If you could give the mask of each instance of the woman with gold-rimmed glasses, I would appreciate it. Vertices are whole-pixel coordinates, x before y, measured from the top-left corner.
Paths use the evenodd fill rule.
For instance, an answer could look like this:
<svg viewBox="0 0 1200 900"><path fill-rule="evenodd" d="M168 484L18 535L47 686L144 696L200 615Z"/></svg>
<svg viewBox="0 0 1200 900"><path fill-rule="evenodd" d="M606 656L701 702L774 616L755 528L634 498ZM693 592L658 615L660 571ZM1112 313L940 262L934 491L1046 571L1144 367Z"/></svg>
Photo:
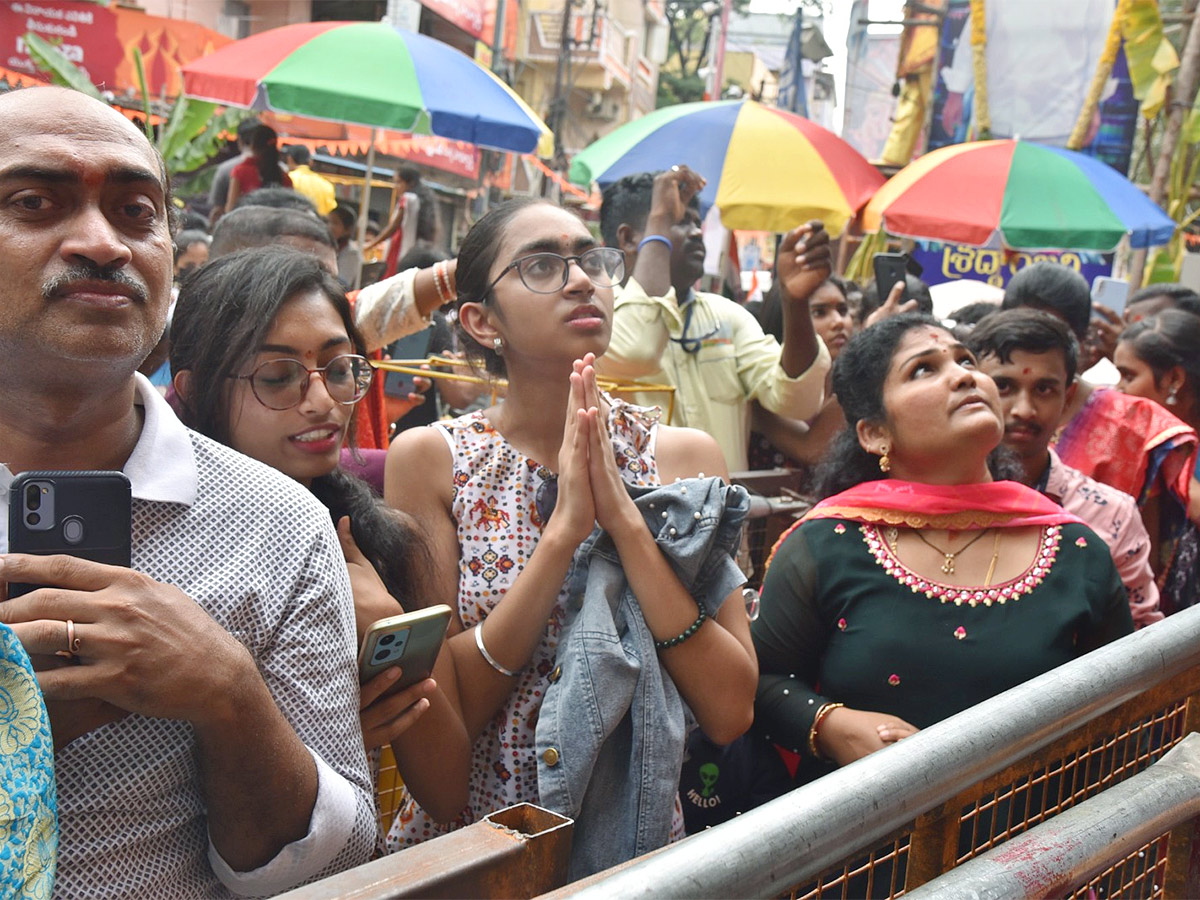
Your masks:
<svg viewBox="0 0 1200 900"><path fill-rule="evenodd" d="M351 579L359 637L371 622L424 605L421 574L428 565L427 547L410 520L382 506L363 482L338 468L341 450L353 431L355 404L365 396L374 376L343 289L313 257L286 247L246 250L220 258L194 273L180 294L172 324L170 357L179 415L187 426L269 465L307 486L329 509L337 526ZM433 678L386 697L397 670L391 669L362 686L361 717L367 749L390 743L405 781L439 817L453 817L462 806L467 753L466 737Z"/></svg>

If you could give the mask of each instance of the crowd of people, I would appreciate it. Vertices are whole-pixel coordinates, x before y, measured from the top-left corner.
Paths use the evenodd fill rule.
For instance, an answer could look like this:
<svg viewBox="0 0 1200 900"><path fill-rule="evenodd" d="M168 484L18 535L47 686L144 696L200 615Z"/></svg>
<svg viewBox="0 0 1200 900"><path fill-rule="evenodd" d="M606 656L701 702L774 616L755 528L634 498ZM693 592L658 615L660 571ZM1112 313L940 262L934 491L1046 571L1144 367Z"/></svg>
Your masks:
<svg viewBox="0 0 1200 900"><path fill-rule="evenodd" d="M435 206L414 170L398 173L401 200L379 241L391 239L387 278L358 290L357 216L321 185L305 148L281 151L265 125L241 130L242 154L217 170L212 221L180 231L164 166L140 130L102 103L60 88L29 88L0 96L0 251L8 276L0 290L0 481L30 471L121 470L132 485L131 567L59 555L0 555L0 580L35 588L0 604L1 885L7 894L72 898L271 895L444 834L516 802L534 802L575 820L568 874L575 879L621 863L857 759L1194 602L1200 562L1197 426L1200 422L1200 296L1176 286L1152 286L1131 297L1125 324L1096 328L1087 283L1068 267L1040 262L1015 275L1000 306L944 323L902 282L885 297L833 276L829 235L815 220L781 238L772 290L758 310L695 288L703 272L698 176L685 166L623 178L604 191L598 238L576 214L536 198L502 202L475 222L450 260L437 253ZM396 691L403 663L359 684L358 649L374 622L444 603L451 622L430 675ZM372 361L424 329L504 388L495 393L445 384L432 414L406 423L432 389L428 378L389 394ZM783 534L755 574L740 564L750 499L729 474L786 463L814 507ZM404 782L389 832L380 835L374 797L378 749L389 745ZM605 378L670 387L674 419L662 423L662 394L609 395ZM1080 375L1102 356L1112 357L1121 381L1108 389ZM696 769L705 752L742 764Z"/></svg>

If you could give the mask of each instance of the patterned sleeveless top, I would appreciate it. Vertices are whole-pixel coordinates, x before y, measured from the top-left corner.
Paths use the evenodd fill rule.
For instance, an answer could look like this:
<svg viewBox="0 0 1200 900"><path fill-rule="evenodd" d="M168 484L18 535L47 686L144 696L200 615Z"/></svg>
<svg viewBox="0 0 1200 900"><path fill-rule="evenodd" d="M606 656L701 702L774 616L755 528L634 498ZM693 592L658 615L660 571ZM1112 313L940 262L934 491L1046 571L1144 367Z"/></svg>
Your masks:
<svg viewBox="0 0 1200 900"><path fill-rule="evenodd" d="M453 459L454 494L451 508L461 552L457 610L464 629L470 629L486 618L527 564L545 525L539 515L538 490L556 476L545 466L520 454L478 411L435 425L449 443ZM566 587L559 595L544 634L527 666L522 670L507 701L474 743L468 806L461 818L448 825L439 825L405 792L385 843L389 853L448 832L518 802L538 802L535 727L566 613ZM625 482L640 486L660 484L654 454L658 412L611 398L608 426L619 470Z"/></svg>

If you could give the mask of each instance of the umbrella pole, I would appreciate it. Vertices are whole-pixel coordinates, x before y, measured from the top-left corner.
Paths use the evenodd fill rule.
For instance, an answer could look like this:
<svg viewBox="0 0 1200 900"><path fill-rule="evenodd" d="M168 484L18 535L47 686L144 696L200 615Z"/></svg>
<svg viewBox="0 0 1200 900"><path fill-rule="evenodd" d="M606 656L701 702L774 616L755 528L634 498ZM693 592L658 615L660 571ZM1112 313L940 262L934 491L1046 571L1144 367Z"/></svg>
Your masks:
<svg viewBox="0 0 1200 900"><path fill-rule="evenodd" d="M370 144L367 157L366 170L360 202L360 211L358 221L358 244L361 258L362 248L365 244L365 238L369 209L369 203L376 145L377 129L372 126L370 134ZM361 286L363 266L360 258L360 264L353 287L357 291Z"/></svg>

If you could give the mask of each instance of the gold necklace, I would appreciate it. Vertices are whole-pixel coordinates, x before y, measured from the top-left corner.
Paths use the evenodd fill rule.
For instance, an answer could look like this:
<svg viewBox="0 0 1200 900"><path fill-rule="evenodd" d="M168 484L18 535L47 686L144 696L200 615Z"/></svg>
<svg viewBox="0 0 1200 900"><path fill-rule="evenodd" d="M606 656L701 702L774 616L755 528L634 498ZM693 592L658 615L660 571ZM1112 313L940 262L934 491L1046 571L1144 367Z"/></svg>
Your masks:
<svg viewBox="0 0 1200 900"><path fill-rule="evenodd" d="M914 535L929 547L940 553L946 558L940 569L943 573L948 575L955 574L955 558L982 538L990 529L985 529L965 545L958 550L953 552L946 551L938 547L931 542L917 529L913 529Z"/></svg>

